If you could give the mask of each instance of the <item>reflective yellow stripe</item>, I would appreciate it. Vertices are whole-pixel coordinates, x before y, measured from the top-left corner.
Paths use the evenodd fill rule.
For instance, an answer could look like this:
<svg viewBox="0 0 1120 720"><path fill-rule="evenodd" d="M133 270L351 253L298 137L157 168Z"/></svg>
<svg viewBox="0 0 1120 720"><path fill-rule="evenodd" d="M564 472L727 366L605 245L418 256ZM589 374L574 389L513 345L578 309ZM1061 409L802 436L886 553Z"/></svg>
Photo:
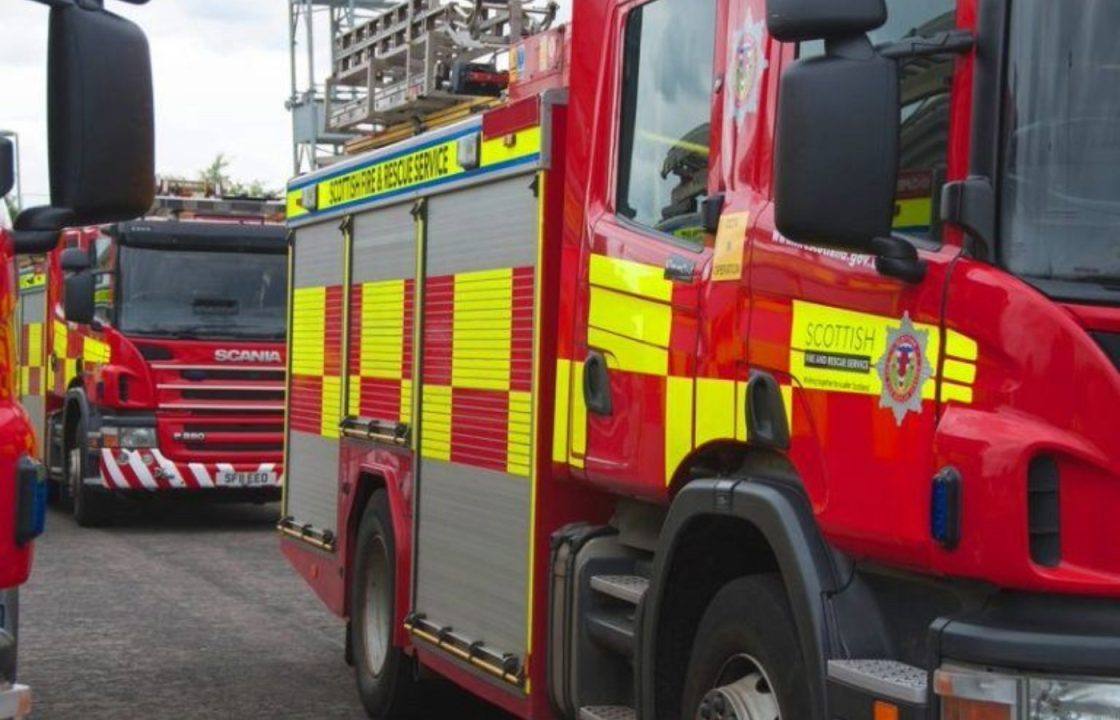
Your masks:
<svg viewBox="0 0 1120 720"><path fill-rule="evenodd" d="M28 337L28 365L31 367L41 367L43 364L42 323L27 323Z"/></svg>
<svg viewBox="0 0 1120 720"><path fill-rule="evenodd" d="M592 285L662 301L667 303L671 301L673 286L664 276L664 268L595 254L590 256L589 280Z"/></svg>
<svg viewBox="0 0 1120 720"><path fill-rule="evenodd" d="M698 378L696 382L696 447L715 440L734 437L735 428L735 382L728 380L709 378Z"/></svg>
<svg viewBox="0 0 1120 720"><path fill-rule="evenodd" d="M30 372L31 368L27 367L20 367L20 394L25 396L30 394Z"/></svg>
<svg viewBox="0 0 1120 720"><path fill-rule="evenodd" d="M297 375L317 377L324 375L325 312L326 287L314 288L299 288L294 291L291 330L292 374Z"/></svg>
<svg viewBox="0 0 1120 720"><path fill-rule="evenodd" d="M946 354L961 359L975 362L978 358L978 346L976 341L956 331L950 329L947 331L946 350Z"/></svg>
<svg viewBox="0 0 1120 720"><path fill-rule="evenodd" d="M678 467L693 449L693 382L691 378L671 376L667 378L665 424L665 481L667 486L671 483Z"/></svg>
<svg viewBox="0 0 1120 720"><path fill-rule="evenodd" d="M609 369L660 376L668 375L668 351L664 348L653 346L592 327L588 331L588 343L591 348L605 352Z"/></svg>
<svg viewBox="0 0 1120 720"><path fill-rule="evenodd" d="M956 402L964 404L971 404L973 401L973 392L972 388L948 382L944 382L941 387L940 398L942 402Z"/></svg>
<svg viewBox="0 0 1120 720"><path fill-rule="evenodd" d="M68 330L65 324L56 320L52 324L54 338L53 339L53 351L56 357L64 359L68 356Z"/></svg>
<svg viewBox="0 0 1120 720"><path fill-rule="evenodd" d="M529 477L531 460L530 456L532 424L532 397L530 392L510 391L509 396L509 402L507 448L507 473L525 477Z"/></svg>
<svg viewBox="0 0 1120 720"><path fill-rule="evenodd" d="M322 378L321 433L324 438L338 438L341 415L342 385L341 378L337 376L327 376Z"/></svg>
<svg viewBox="0 0 1120 720"><path fill-rule="evenodd" d="M943 377L947 380L953 381L965 385L973 385L976 375L976 366L972 364L948 358L944 362Z"/></svg>
<svg viewBox="0 0 1120 720"><path fill-rule="evenodd" d="M512 268L455 275L452 358L452 382L454 387L474 389L508 391L510 387L512 323Z"/></svg>
<svg viewBox="0 0 1120 720"><path fill-rule="evenodd" d="M423 430L421 438L422 456L426 458L450 461L452 400L452 388L447 386L422 385L422 424Z"/></svg>
<svg viewBox="0 0 1120 720"><path fill-rule="evenodd" d="M111 350L109 345L94 338L86 336L83 340L82 356L85 361L99 364L111 362Z"/></svg>
<svg viewBox="0 0 1120 720"><path fill-rule="evenodd" d="M749 438L749 431L746 405L746 401L748 386L747 382L740 381L735 383L736 391L734 409L736 420L736 426L735 439L746 442Z"/></svg>
<svg viewBox="0 0 1120 720"><path fill-rule="evenodd" d="M345 414L348 416L359 416L361 405L361 376L352 374L349 377L348 389L347 410Z"/></svg>
<svg viewBox="0 0 1120 720"><path fill-rule="evenodd" d="M556 370L555 402L552 458L554 462L563 463L568 462L569 442L569 437L571 377L571 361L566 359L557 359Z"/></svg>
<svg viewBox="0 0 1120 720"><path fill-rule="evenodd" d="M400 403L399 408L400 418L400 422L404 424L410 424L412 421L412 412L413 402L412 398L413 388L413 384L411 380L403 379L400 385Z"/></svg>
<svg viewBox="0 0 1120 720"><path fill-rule="evenodd" d="M528 157L540 152L542 141L541 129L539 126L519 131L509 135L483 141L480 153L480 161L483 168Z"/></svg>
<svg viewBox="0 0 1120 720"><path fill-rule="evenodd" d="M582 381L584 370L584 362L571 362L571 386L573 390L571 394L571 413L570 436L571 440L570 453L570 461L573 466L581 469L584 465L584 458L586 454L587 409L582 389Z"/></svg>
<svg viewBox="0 0 1120 720"><path fill-rule="evenodd" d="M397 380L403 377L405 281L401 279L381 282L366 283L361 286L362 301L360 373L362 377Z"/></svg>
<svg viewBox="0 0 1120 720"><path fill-rule="evenodd" d="M608 331L631 339L666 348L669 343L672 324L672 311L670 306L661 303L649 301L598 287L592 287L590 295L589 326Z"/></svg>

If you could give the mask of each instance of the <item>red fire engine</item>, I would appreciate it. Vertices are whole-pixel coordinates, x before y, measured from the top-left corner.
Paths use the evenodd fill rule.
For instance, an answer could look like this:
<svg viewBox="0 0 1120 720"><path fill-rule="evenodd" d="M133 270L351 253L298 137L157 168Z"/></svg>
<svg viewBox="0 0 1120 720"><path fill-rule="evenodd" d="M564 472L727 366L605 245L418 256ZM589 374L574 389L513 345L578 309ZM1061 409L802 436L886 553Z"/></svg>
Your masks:
<svg viewBox="0 0 1120 720"><path fill-rule="evenodd" d="M395 717L419 699L420 666L523 718L954 719L1110 718L1120 714L1120 558L1112 517L1120 504L1120 217L1119 6L1103 0L843 0L579 0L570 31L570 80L459 123L365 153L289 184L292 253L283 553L328 606L348 623L347 655L371 717Z"/></svg>
<svg viewBox="0 0 1120 720"><path fill-rule="evenodd" d="M25 350L24 401L43 437L44 456L59 499L70 502L79 525L95 525L111 520L113 495L143 496L158 493L200 491L227 498L262 500L279 498L283 420L285 300L287 282L286 233L283 226L263 223L279 205L256 200L158 198L157 211L188 212L193 219L148 219L64 232L59 247L47 256L38 274L27 280L21 302Z"/></svg>
<svg viewBox="0 0 1120 720"><path fill-rule="evenodd" d="M34 439L29 418L18 402L17 385L20 369L17 364L17 340L11 315L18 290L15 268L16 245L11 234L11 224L4 197L11 190L14 178L12 144L8 138L0 138L0 268L0 332L0 437L4 440L0 454L0 506L7 510L0 514L0 718L24 717L30 710L30 689L15 683L17 654L19 587L28 579L32 563L33 539L43 532L46 506L46 484L42 466L34 460Z"/></svg>

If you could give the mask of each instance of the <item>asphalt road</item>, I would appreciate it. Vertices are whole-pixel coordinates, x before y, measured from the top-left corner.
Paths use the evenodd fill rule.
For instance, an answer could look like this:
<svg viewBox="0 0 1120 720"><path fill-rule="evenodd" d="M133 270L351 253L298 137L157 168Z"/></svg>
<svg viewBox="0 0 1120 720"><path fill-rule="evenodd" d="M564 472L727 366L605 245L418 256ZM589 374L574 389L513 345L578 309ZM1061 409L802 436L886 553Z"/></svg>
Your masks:
<svg viewBox="0 0 1120 720"><path fill-rule="evenodd" d="M277 505L198 505L172 508L134 507L112 528L92 530L79 529L68 515L55 511L48 519L48 532L38 543L34 571L21 596L20 680L33 687L35 720L277 719L360 720L366 717L357 700L351 671L343 659L344 625L326 610L281 556L274 528ZM438 689L430 717L505 720L509 717L449 687Z"/></svg>

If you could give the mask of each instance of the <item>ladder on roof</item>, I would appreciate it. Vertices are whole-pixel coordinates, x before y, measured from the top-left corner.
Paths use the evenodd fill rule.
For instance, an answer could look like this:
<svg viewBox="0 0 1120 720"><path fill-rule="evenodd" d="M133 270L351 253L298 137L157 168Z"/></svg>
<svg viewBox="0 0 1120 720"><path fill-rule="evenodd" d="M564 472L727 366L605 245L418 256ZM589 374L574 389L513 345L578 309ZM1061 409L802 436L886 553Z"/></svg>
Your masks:
<svg viewBox="0 0 1120 720"><path fill-rule="evenodd" d="M328 82L327 128L334 132L380 129L443 111L471 100L472 96L451 92L451 69L458 63L472 63L506 50L514 43L550 28L559 7L553 1L541 6L521 0L405 0L372 19L334 37L332 75ZM331 101L337 94L329 90L343 87L356 91L357 98L345 102Z"/></svg>

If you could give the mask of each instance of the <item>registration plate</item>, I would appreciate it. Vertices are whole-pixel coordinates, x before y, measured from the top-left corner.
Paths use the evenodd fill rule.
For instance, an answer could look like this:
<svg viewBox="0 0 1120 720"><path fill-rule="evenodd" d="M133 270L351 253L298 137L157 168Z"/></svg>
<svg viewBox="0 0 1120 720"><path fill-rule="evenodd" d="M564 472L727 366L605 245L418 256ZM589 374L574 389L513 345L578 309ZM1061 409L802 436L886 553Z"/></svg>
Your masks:
<svg viewBox="0 0 1120 720"><path fill-rule="evenodd" d="M277 484L278 477L276 472L249 471L218 471L217 476L217 485L225 487L257 487L268 486Z"/></svg>

